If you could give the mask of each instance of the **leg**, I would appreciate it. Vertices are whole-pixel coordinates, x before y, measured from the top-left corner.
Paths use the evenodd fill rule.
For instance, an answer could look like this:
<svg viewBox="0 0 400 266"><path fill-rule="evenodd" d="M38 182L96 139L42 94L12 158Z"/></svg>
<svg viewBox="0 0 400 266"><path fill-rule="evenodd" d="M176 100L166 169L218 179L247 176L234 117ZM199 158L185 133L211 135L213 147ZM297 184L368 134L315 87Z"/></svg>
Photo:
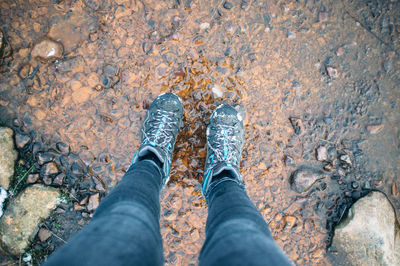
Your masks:
<svg viewBox="0 0 400 266"><path fill-rule="evenodd" d="M259 212L247 195L243 187L240 183L229 177L211 188L206 198L209 208L209 212L206 229L206 240L202 249L199 260L199 265L292 265L287 258L273 240L268 226Z"/></svg>
<svg viewBox="0 0 400 266"><path fill-rule="evenodd" d="M143 160L132 165L121 181L110 194L103 199L89 225L82 230L47 260L46 265L161 265L164 263L162 245L159 222L160 212L159 194L162 187L162 171L152 160Z"/></svg>

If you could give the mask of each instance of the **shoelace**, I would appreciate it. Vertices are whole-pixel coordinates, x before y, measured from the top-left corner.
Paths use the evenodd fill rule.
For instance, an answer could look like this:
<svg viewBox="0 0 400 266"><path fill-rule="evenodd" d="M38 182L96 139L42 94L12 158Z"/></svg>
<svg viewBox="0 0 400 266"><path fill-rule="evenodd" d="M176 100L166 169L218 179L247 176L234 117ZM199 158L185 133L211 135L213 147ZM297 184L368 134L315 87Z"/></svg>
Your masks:
<svg viewBox="0 0 400 266"><path fill-rule="evenodd" d="M174 136L175 132L179 127L178 121L175 118L175 113L173 112L162 110L156 110L152 118L147 122L152 125L146 132L142 129L144 136L149 142L153 142L158 145L162 147L166 146L170 143ZM161 142L158 141L161 140Z"/></svg>
<svg viewBox="0 0 400 266"><path fill-rule="evenodd" d="M239 153L237 146L237 141L238 143L237 137L235 134L235 127L226 125L216 125L216 133L212 139L213 142L209 141L209 146L212 150L216 157L217 161L224 161L232 163L237 164L237 157Z"/></svg>

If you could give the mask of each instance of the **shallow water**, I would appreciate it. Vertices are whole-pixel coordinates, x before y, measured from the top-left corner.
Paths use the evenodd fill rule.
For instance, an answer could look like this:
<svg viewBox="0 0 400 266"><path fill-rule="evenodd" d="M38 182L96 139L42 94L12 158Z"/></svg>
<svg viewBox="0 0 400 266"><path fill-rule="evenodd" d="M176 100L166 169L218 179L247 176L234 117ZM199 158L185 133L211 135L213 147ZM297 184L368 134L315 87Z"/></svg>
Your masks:
<svg viewBox="0 0 400 266"><path fill-rule="evenodd" d="M241 167L249 195L270 225L275 240L297 265L331 264L326 249L330 242L332 227L352 200L363 193L367 181L371 188L385 191L396 208L400 208L400 196L392 193L393 183L399 184L399 123L400 117L399 18L400 6L398 2L375 1L231 1L233 9L223 8L224 1L150 1L123 0L111 1L15 1L0 2L0 21L13 54L4 59L0 78L1 116L9 125L15 117L24 122L26 130L34 132L36 140L46 147L54 147L59 140L70 145L80 164L88 167L88 176L96 176L103 181L108 191L122 178L140 141L140 126L148 105L161 92L169 91L177 93L184 101L185 113L184 126L176 143L171 182L163 192L161 225L167 264L195 264L203 241L207 209L201 194L202 170L204 166L206 122L213 109L223 102L243 105L246 110L246 140ZM318 183L307 194L299 194L289 188L290 174L301 165L310 165L321 169L326 164L315 160L315 149L321 145L327 146L334 169L327 175L340 176L339 180L329 177ZM46 36L64 45L64 58L53 62L40 62L31 57L32 47ZM341 154L348 154L353 162L349 169L340 169L337 157ZM302 132L296 134L289 120L292 116L302 120ZM385 126L376 134L370 134L365 127L376 124ZM28 63L31 67L31 75L23 80L20 71ZM355 188L347 185L355 181L360 185ZM338 72L328 73L329 66Z"/></svg>

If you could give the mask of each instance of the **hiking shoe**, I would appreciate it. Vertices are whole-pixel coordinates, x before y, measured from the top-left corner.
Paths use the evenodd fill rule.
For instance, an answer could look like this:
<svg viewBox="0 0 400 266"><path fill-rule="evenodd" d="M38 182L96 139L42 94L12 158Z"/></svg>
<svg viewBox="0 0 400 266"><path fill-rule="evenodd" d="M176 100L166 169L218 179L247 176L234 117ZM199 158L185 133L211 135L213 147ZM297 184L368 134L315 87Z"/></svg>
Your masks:
<svg viewBox="0 0 400 266"><path fill-rule="evenodd" d="M180 128L183 124L182 120L184 113L182 101L178 96L172 93L165 93L160 95L153 101L148 110L142 126L142 141L138 150L135 154L132 160L132 164L142 159L147 156L156 156L162 164L163 180L163 186L169 181L169 175L173 151L177 136Z"/></svg>
<svg viewBox="0 0 400 266"><path fill-rule="evenodd" d="M227 179L232 180L243 186L244 186L239 168L240 168L241 153L243 148L244 136L243 117L234 107L223 104L216 109L211 116L209 125L208 125L206 133L207 137L207 155L204 173L202 192L205 197L210 190L210 188ZM218 175L222 173L225 170L226 175L219 177Z"/></svg>

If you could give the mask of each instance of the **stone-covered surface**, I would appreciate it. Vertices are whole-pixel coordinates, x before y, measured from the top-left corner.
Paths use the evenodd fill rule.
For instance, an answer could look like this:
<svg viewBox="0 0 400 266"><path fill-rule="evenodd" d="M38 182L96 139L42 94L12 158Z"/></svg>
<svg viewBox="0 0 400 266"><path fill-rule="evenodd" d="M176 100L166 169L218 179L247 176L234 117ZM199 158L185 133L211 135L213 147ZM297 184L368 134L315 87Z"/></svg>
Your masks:
<svg viewBox="0 0 400 266"><path fill-rule="evenodd" d="M352 265L400 265L400 229L396 220L393 208L383 193L379 192L371 192L356 202L349 210L348 216L336 226L332 247L338 250L339 254L348 258L348 262Z"/></svg>
<svg viewBox="0 0 400 266"><path fill-rule="evenodd" d="M57 206L60 193L57 189L37 184L27 188L13 200L10 203L4 215L0 221L0 231L2 248L15 255L22 254L38 231L38 226L41 220L47 218L52 210Z"/></svg>
<svg viewBox="0 0 400 266"><path fill-rule="evenodd" d="M0 184L3 188L8 189L10 185L12 178L14 174L14 164L17 157L17 153L14 148L13 135L13 131L9 128L4 127L0 127Z"/></svg>

